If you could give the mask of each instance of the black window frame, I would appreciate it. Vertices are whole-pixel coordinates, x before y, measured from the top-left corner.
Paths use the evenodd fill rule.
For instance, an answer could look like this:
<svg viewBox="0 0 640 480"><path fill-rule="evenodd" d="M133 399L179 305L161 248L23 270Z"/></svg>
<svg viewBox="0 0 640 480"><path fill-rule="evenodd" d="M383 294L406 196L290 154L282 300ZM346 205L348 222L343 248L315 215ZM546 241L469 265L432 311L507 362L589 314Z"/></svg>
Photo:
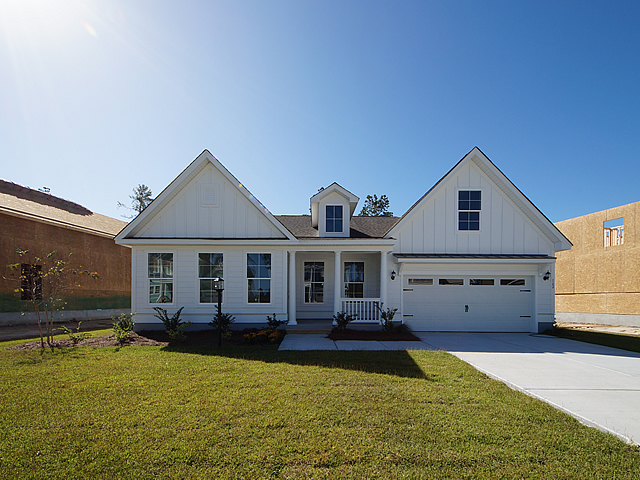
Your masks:
<svg viewBox="0 0 640 480"><path fill-rule="evenodd" d="M470 190L458 190L458 231L465 232L473 232L480 231L480 213L482 209L482 191L480 190L468 189Z"/></svg>

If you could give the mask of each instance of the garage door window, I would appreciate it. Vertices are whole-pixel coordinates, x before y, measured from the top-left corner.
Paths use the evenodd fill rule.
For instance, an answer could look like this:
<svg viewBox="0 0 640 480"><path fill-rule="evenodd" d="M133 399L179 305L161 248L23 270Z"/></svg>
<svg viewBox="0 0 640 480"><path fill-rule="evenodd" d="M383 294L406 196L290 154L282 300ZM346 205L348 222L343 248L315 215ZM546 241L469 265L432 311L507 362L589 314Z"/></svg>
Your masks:
<svg viewBox="0 0 640 480"><path fill-rule="evenodd" d="M525 284L525 279L501 279L500 281L500 285L503 286L524 286Z"/></svg>
<svg viewBox="0 0 640 480"><path fill-rule="evenodd" d="M464 280L462 279L450 279L442 278L440 279L439 280L439 285L464 285Z"/></svg>
<svg viewBox="0 0 640 480"><path fill-rule="evenodd" d="M411 278L409 279L408 280L408 285L412 286L421 285L433 285L433 279L429 278L430 279L421 278L419 279Z"/></svg>
<svg viewBox="0 0 640 480"><path fill-rule="evenodd" d="M493 286L494 284L494 279L470 279L470 285L474 286Z"/></svg>

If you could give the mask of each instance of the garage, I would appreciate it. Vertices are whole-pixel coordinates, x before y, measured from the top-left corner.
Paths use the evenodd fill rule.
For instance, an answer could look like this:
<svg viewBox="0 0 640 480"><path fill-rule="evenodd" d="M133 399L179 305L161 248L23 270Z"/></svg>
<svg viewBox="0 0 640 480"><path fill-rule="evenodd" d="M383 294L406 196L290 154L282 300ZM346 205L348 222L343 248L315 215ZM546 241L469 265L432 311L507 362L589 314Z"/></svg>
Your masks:
<svg viewBox="0 0 640 480"><path fill-rule="evenodd" d="M480 332L529 332L534 329L532 318L533 290L533 280L532 276L509 275L419 275L409 274L403 277L402 306L403 321L417 331L457 331Z"/></svg>

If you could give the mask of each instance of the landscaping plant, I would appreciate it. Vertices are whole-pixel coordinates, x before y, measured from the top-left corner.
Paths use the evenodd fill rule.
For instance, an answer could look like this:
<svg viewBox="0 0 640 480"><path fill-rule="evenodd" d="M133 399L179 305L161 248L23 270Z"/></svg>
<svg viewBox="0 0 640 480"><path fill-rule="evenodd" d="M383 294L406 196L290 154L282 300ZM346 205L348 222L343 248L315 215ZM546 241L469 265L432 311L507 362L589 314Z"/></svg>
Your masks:
<svg viewBox="0 0 640 480"><path fill-rule="evenodd" d="M392 308L383 309L384 303L374 303L375 307L380 313L380 322L382 326L382 330L387 333L393 333L394 329L393 319L398 309L397 308L391 309Z"/></svg>
<svg viewBox="0 0 640 480"><path fill-rule="evenodd" d="M80 321L75 331L63 325L58 328L63 331L63 333L68 335L74 345L76 345L92 335L88 332L80 332L80 326L82 322Z"/></svg>
<svg viewBox="0 0 640 480"><path fill-rule="evenodd" d="M275 314L274 312L273 317L269 316L267 316L267 322L270 330L275 330L281 326L287 325L288 324L288 320L278 320L276 317L276 312Z"/></svg>
<svg viewBox="0 0 640 480"><path fill-rule="evenodd" d="M184 331L187 327L191 325L191 321L184 322L180 319L180 315L184 307L181 307L173 316L169 318L167 310L160 307L153 307L157 314L154 316L162 321L165 326L167 335L172 339L180 341L186 339L186 335Z"/></svg>
<svg viewBox="0 0 640 480"><path fill-rule="evenodd" d="M342 311L332 316L336 324L334 330L341 333L345 331L349 323L354 320L355 317L349 315Z"/></svg>
<svg viewBox="0 0 640 480"><path fill-rule="evenodd" d="M121 345L122 345L128 340L136 322L134 318L135 312L131 314L121 313L117 318L112 316L113 324L113 331L116 338Z"/></svg>
<svg viewBox="0 0 640 480"><path fill-rule="evenodd" d="M218 331L218 327L220 324L221 332L221 336L224 338L229 338L231 335L231 324L233 324L236 318L229 313L219 313L214 316L212 321L207 324L212 326L214 330Z"/></svg>

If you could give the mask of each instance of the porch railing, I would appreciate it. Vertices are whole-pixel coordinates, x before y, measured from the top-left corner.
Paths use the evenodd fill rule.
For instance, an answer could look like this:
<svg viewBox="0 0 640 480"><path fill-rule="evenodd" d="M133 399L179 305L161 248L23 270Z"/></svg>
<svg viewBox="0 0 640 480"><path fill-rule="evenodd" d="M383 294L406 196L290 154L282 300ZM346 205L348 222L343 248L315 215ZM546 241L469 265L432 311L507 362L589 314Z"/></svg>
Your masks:
<svg viewBox="0 0 640 480"><path fill-rule="evenodd" d="M379 321L380 317L379 311L376 307L380 302L380 298L359 298L355 299L342 299L342 310L349 315L355 317L355 321Z"/></svg>

